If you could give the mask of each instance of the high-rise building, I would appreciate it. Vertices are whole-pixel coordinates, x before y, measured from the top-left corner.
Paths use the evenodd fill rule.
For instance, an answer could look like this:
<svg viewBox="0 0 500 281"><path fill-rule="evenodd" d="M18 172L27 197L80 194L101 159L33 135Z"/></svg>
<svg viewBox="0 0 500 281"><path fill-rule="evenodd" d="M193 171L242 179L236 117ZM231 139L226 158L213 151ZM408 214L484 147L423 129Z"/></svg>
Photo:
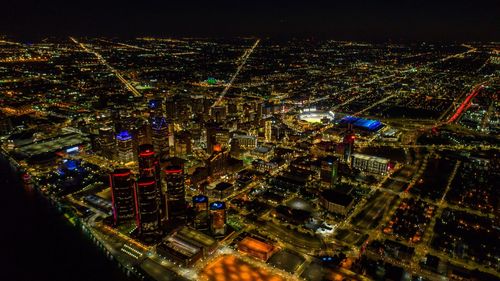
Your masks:
<svg viewBox="0 0 500 281"><path fill-rule="evenodd" d="M174 156L175 154L175 147L174 124L172 123L168 123L168 142L169 152L169 156Z"/></svg>
<svg viewBox="0 0 500 281"><path fill-rule="evenodd" d="M154 99L149 101L149 110L150 116L149 120L151 127L151 141L157 154L161 158L169 155L169 128L167 120L165 117L165 111L163 105L162 99ZM166 107L168 112L168 105L168 101Z"/></svg>
<svg viewBox="0 0 500 281"><path fill-rule="evenodd" d="M149 132L147 123L143 123L138 126L137 127L134 135L136 136L137 145L139 146L145 144L150 144L151 142L151 138Z"/></svg>
<svg viewBox="0 0 500 281"><path fill-rule="evenodd" d="M133 220L135 216L134 188L134 181L131 177L131 173L130 169L116 169L109 175L110 179L110 183L112 199L112 208L113 212L114 224L117 225L128 222Z"/></svg>
<svg viewBox="0 0 500 281"><path fill-rule="evenodd" d="M178 120L177 119L177 114L178 116L177 109L177 98L174 96L170 96L166 98L166 116L167 120L172 121Z"/></svg>
<svg viewBox="0 0 500 281"><path fill-rule="evenodd" d="M159 161L154 149L153 145L149 144L144 144L139 146L139 173L140 177L153 177L159 180L160 176L159 169L160 171Z"/></svg>
<svg viewBox="0 0 500 281"><path fill-rule="evenodd" d="M139 146L139 177L154 178L156 186L157 194L157 199L159 203L160 209L160 215L163 219L166 215L165 209L166 203L162 189L161 177L160 166L158 157L155 152L153 145L149 144L146 144Z"/></svg>
<svg viewBox="0 0 500 281"><path fill-rule="evenodd" d="M210 123L211 124L207 124L206 133L207 143L206 141L207 146L206 150L209 155L213 152L215 145L219 144L222 147L226 147L228 144L230 137L229 130L219 127L218 124Z"/></svg>
<svg viewBox="0 0 500 281"><path fill-rule="evenodd" d="M351 162L351 156L354 151L353 152L354 146L355 136L354 132L352 128L352 124L348 124L347 130L345 135L343 139L343 158L344 162L349 163Z"/></svg>
<svg viewBox="0 0 500 281"><path fill-rule="evenodd" d="M151 119L152 119L165 116L164 115L164 112L163 103L161 99L153 99L148 102L148 103L150 118Z"/></svg>
<svg viewBox="0 0 500 281"><path fill-rule="evenodd" d="M177 134L176 133L175 142L175 155L178 156L182 156L187 155L192 153L192 136L190 132L186 131L182 131Z"/></svg>
<svg viewBox="0 0 500 281"><path fill-rule="evenodd" d="M197 196L193 196L192 201L194 212L194 220L193 224L194 228L199 229L208 229L209 224L208 223L209 219L208 206L208 197L203 195L195 195Z"/></svg>
<svg viewBox="0 0 500 281"><path fill-rule="evenodd" d="M104 128L99 128L99 133L98 140L100 151L100 155L110 160L114 160L115 159L116 151L116 143L114 133L112 128L110 127L102 127Z"/></svg>
<svg viewBox="0 0 500 281"><path fill-rule="evenodd" d="M256 101L255 103L255 107L254 111L256 112L256 116L255 114L256 120L254 121L260 122L261 118L262 120L263 112L263 107L264 105L262 101Z"/></svg>
<svg viewBox="0 0 500 281"><path fill-rule="evenodd" d="M270 120L265 120L264 133L265 135L264 140L265 138L265 142L271 142L272 132L272 121Z"/></svg>
<svg viewBox="0 0 500 281"><path fill-rule="evenodd" d="M185 186L185 178L184 169L183 165L176 164L178 165L169 165L163 170L164 174L164 187L166 187L166 205L167 221L180 221L185 220L186 216Z"/></svg>
<svg viewBox="0 0 500 281"><path fill-rule="evenodd" d="M229 156L229 152L227 150L223 150L219 144L218 144L214 146L213 154L212 152L211 156L207 159L207 163L208 171L209 176L214 178L222 176L226 172L227 168L227 161Z"/></svg>
<svg viewBox="0 0 500 281"><path fill-rule="evenodd" d="M232 157L239 158L241 155L241 147L239 139L233 137L231 140L231 145L230 154Z"/></svg>
<svg viewBox="0 0 500 281"><path fill-rule="evenodd" d="M210 118L210 113L213 102L215 101L209 98L205 98L203 101L203 119L205 120L209 120Z"/></svg>
<svg viewBox="0 0 500 281"><path fill-rule="evenodd" d="M213 120L218 123L222 123L226 120L227 114L227 107L224 105L220 105L222 106L213 106L211 109L211 113Z"/></svg>
<svg viewBox="0 0 500 281"><path fill-rule="evenodd" d="M238 114L238 101L236 99L232 99L228 101L227 112L229 116L237 116Z"/></svg>
<svg viewBox="0 0 500 281"><path fill-rule="evenodd" d="M320 180L322 186L331 188L332 187L337 183L338 179L338 159L335 157L331 156L327 156L322 159L321 161L320 178L321 182Z"/></svg>
<svg viewBox="0 0 500 281"><path fill-rule="evenodd" d="M151 235L157 235L161 233L160 225L161 221L160 214L160 209L158 197L158 192L156 179L153 177L140 177L136 184L135 195L137 214L137 225L140 235L146 236Z"/></svg>
<svg viewBox="0 0 500 281"><path fill-rule="evenodd" d="M121 131L116 137L116 142L118 155L117 159L122 163L128 163L134 161L134 148L133 144L132 135L127 131Z"/></svg>
<svg viewBox="0 0 500 281"><path fill-rule="evenodd" d="M191 96L191 103L190 101L192 113L198 116L202 114L203 114L203 105L204 97L201 95L197 95L195 96Z"/></svg>
<svg viewBox="0 0 500 281"><path fill-rule="evenodd" d="M226 207L224 202L220 201L216 201L211 203L210 203L209 207L210 213L210 229L214 235L225 235L226 231Z"/></svg>
<svg viewBox="0 0 500 281"><path fill-rule="evenodd" d="M168 156L169 152L169 130L168 125L164 117L159 117L151 120L151 127L152 131L151 134L152 142L154 149L158 154L160 158L165 157L163 156Z"/></svg>

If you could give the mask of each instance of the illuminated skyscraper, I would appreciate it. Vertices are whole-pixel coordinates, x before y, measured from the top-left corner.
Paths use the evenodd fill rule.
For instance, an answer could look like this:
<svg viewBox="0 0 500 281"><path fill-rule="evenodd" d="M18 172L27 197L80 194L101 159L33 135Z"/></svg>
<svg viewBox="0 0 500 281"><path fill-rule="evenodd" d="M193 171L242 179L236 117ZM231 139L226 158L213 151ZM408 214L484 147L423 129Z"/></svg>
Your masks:
<svg viewBox="0 0 500 281"><path fill-rule="evenodd" d="M185 187L185 180L184 169L183 165L169 165L163 170L164 174L164 187L166 187L166 208L167 217L168 221L183 221L186 217Z"/></svg>
<svg viewBox="0 0 500 281"><path fill-rule="evenodd" d="M151 99L148 104L150 116L150 119L158 118L159 117L163 117L164 115L163 103L161 99Z"/></svg>
<svg viewBox="0 0 500 281"><path fill-rule="evenodd" d="M332 187L337 183L338 177L338 161L337 157L330 156L323 158L321 161L321 168L320 173L321 185L325 187L331 188Z"/></svg>
<svg viewBox="0 0 500 281"><path fill-rule="evenodd" d="M118 154L118 160L122 163L126 163L134 161L134 148L133 144L132 135L127 131L121 131L116 137L117 150Z"/></svg>
<svg viewBox="0 0 500 281"><path fill-rule="evenodd" d="M225 174L227 169L227 163L229 156L229 152L226 150L222 149L220 144L216 144L218 145L215 145L212 153L210 157L206 160L208 169L209 171L209 176L214 178L219 177Z"/></svg>
<svg viewBox="0 0 500 281"><path fill-rule="evenodd" d="M207 154L211 155L214 149L214 148L218 143L222 148L227 146L230 138L229 130L221 128L215 123L209 123L211 124L207 124L206 133L207 142L206 143L207 145L206 150Z"/></svg>
<svg viewBox="0 0 500 281"><path fill-rule="evenodd" d="M144 144L139 146L139 173L141 177L153 177L157 179L161 178L160 177L159 170L159 161L154 149L153 145L149 144Z"/></svg>
<svg viewBox="0 0 500 281"><path fill-rule="evenodd" d="M132 133L134 138L137 145L137 147L144 144L150 144L151 142L150 129L147 123L140 123L140 122L135 125L133 129L134 129Z"/></svg>
<svg viewBox="0 0 500 281"><path fill-rule="evenodd" d="M265 120L265 124L264 128L265 132L265 142L271 142L272 132L272 121L270 120Z"/></svg>
<svg viewBox="0 0 500 281"><path fill-rule="evenodd" d="M117 225L134 220L135 214L134 191L134 181L131 177L131 173L129 169L117 169L109 175L110 179L110 185L111 189L112 201L113 216L115 225Z"/></svg>
<svg viewBox="0 0 500 281"><path fill-rule="evenodd" d="M210 203L210 228L213 234L216 235L225 235L226 231L226 207L224 202L219 201L215 201L215 202Z"/></svg>
<svg viewBox="0 0 500 281"><path fill-rule="evenodd" d="M168 156L169 152L169 127L164 114L163 102L159 99L154 99L149 101L150 118L149 119L151 127L151 140L154 147L154 150L160 158L164 157L165 155Z"/></svg>
<svg viewBox="0 0 500 281"><path fill-rule="evenodd" d="M352 124L348 124L347 130L343 140L343 158L344 162L349 163L351 162L351 156L353 152L354 147L355 135L352 128Z"/></svg>
<svg viewBox="0 0 500 281"><path fill-rule="evenodd" d="M140 235L146 236L151 235L157 235L161 233L160 224L161 221L160 216L160 209L158 197L158 192L156 179L153 177L141 177L137 182L135 191L136 207L138 216L137 221L137 225Z"/></svg>
<svg viewBox="0 0 500 281"><path fill-rule="evenodd" d="M157 199L159 203L160 215L162 218L166 215L165 211L164 213L166 201L165 203L164 193L162 190L161 177L159 160L154 150L153 145L149 144L146 144L139 146L139 176L146 178L154 178L157 192Z"/></svg>
<svg viewBox="0 0 500 281"><path fill-rule="evenodd" d="M168 156L169 152L169 130L168 125L164 117L159 117L151 120L152 136L152 142L154 149L158 154L160 158L165 157L163 156Z"/></svg>
<svg viewBox="0 0 500 281"><path fill-rule="evenodd" d="M110 160L114 160L115 159L116 151L116 143L114 133L112 128L110 127L104 127L99 129L99 133L98 140L100 151L100 155Z"/></svg>

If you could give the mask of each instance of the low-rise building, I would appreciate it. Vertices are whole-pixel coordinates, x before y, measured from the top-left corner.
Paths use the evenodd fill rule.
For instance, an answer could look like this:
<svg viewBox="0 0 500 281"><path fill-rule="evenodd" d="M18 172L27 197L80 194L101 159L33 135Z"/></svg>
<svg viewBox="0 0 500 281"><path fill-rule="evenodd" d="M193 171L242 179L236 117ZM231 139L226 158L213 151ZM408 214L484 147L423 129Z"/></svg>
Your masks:
<svg viewBox="0 0 500 281"><path fill-rule="evenodd" d="M238 244L238 250L242 252L246 253L252 256L260 259L264 261L267 261L273 253L274 249L274 246L264 242L248 236L241 240Z"/></svg>
<svg viewBox="0 0 500 281"><path fill-rule="evenodd" d="M354 204L354 197L348 194L343 193L332 189L326 189L320 194L319 201L320 205L328 211L337 214L346 215L351 208Z"/></svg>
<svg viewBox="0 0 500 281"><path fill-rule="evenodd" d="M352 167L371 173L382 174L382 175L387 173L389 169L390 160L385 158L375 156L353 153L352 156Z"/></svg>

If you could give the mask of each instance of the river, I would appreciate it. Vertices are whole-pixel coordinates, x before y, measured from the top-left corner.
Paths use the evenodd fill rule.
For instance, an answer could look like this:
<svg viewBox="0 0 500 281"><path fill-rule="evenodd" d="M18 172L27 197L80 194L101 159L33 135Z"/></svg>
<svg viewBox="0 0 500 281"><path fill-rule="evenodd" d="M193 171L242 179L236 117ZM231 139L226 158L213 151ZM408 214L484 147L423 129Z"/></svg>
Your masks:
<svg viewBox="0 0 500 281"><path fill-rule="evenodd" d="M73 226L60 214L38 193L25 187L16 175L11 170L8 164L0 156L0 217L1 221L0 236L0 257L0 280L11 281L109 281L118 280L133 281L120 270L115 262L107 259L104 253L78 228Z"/></svg>

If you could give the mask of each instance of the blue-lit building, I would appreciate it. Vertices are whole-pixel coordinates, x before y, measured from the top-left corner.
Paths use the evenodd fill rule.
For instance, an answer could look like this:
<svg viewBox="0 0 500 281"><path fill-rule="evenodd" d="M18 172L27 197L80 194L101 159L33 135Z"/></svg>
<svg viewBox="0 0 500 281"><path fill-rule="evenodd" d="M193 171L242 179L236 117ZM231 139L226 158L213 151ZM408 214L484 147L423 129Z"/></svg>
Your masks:
<svg viewBox="0 0 500 281"><path fill-rule="evenodd" d="M192 197L192 203L194 211L194 218L193 225L195 229L208 229L209 224L208 223L209 217L208 208L209 210L208 201L208 197L204 195L197 195Z"/></svg>
<svg viewBox="0 0 500 281"><path fill-rule="evenodd" d="M379 130L384 126L380 121L376 120L366 119L358 117L352 116L346 116L340 120L340 124L351 124L357 129L361 129L366 130L371 132L375 132Z"/></svg>
<svg viewBox="0 0 500 281"><path fill-rule="evenodd" d="M132 136L129 132L125 130L126 131L122 131L116 135L117 155L118 160L122 163L126 163L134 161L135 157L134 156L134 147L133 143Z"/></svg>

